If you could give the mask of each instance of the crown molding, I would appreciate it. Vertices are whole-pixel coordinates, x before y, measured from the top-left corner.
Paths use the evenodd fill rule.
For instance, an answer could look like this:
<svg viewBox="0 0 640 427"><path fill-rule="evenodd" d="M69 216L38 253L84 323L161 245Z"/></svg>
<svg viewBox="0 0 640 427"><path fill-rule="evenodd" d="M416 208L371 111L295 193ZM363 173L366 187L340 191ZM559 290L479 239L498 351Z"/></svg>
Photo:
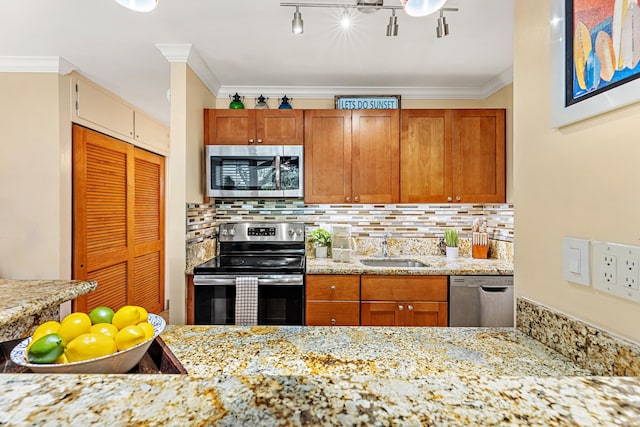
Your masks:
<svg viewBox="0 0 640 427"><path fill-rule="evenodd" d="M156 46L169 62L187 63L194 72L216 97L221 85L192 44L156 44Z"/></svg>
<svg viewBox="0 0 640 427"><path fill-rule="evenodd" d="M77 69L77 67L63 58L55 56L4 56L0 58L0 72L22 72L45 73L56 73L65 75Z"/></svg>
<svg viewBox="0 0 640 427"><path fill-rule="evenodd" d="M511 83L512 79L506 79L512 74L510 69L497 78L481 87L355 87L338 86L334 87L324 86L230 86L222 85L215 97L226 98L236 93L236 92L248 98L255 98L261 95L272 98L281 97L286 94L289 98L305 99L333 99L335 95L400 95L404 99L484 99L493 94L498 90Z"/></svg>

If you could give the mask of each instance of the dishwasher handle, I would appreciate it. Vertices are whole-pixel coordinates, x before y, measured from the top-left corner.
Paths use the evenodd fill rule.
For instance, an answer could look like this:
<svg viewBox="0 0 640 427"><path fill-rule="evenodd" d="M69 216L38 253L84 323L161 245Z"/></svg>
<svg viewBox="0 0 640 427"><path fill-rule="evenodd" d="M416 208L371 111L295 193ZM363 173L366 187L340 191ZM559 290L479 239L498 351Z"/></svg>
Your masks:
<svg viewBox="0 0 640 427"><path fill-rule="evenodd" d="M501 293L507 292L508 288L506 287L494 287L484 286L480 286L481 290L486 292Z"/></svg>

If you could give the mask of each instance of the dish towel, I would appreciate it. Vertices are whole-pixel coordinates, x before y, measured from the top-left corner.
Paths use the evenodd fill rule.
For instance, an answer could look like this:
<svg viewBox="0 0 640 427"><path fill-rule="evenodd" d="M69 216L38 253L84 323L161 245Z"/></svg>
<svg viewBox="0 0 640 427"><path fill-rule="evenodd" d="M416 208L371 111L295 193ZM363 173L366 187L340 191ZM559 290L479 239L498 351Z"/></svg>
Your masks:
<svg viewBox="0 0 640 427"><path fill-rule="evenodd" d="M235 317L235 325L250 326L257 325L258 313L258 277L240 276L235 278L236 290Z"/></svg>

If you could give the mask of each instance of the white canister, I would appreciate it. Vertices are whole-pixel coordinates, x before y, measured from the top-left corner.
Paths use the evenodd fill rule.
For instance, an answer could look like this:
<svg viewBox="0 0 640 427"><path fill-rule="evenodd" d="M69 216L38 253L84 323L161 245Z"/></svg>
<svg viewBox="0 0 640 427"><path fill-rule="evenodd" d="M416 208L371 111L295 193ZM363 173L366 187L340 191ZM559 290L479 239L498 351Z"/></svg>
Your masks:
<svg viewBox="0 0 640 427"><path fill-rule="evenodd" d="M447 246L446 249L446 257L449 258L458 258L459 250L459 248L457 247L451 247Z"/></svg>

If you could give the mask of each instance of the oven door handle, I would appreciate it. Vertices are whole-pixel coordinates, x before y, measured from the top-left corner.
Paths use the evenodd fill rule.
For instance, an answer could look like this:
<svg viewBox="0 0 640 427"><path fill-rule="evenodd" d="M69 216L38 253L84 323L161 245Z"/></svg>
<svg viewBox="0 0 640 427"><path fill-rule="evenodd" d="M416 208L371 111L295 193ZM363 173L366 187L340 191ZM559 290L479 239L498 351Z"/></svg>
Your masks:
<svg viewBox="0 0 640 427"><path fill-rule="evenodd" d="M302 286L304 283L304 277L300 275L288 277L289 276L258 277L258 285L272 285L295 286ZM197 274L194 278L194 286L234 286L236 283L236 278L227 276L221 277L213 277L209 276L205 277L198 277Z"/></svg>

